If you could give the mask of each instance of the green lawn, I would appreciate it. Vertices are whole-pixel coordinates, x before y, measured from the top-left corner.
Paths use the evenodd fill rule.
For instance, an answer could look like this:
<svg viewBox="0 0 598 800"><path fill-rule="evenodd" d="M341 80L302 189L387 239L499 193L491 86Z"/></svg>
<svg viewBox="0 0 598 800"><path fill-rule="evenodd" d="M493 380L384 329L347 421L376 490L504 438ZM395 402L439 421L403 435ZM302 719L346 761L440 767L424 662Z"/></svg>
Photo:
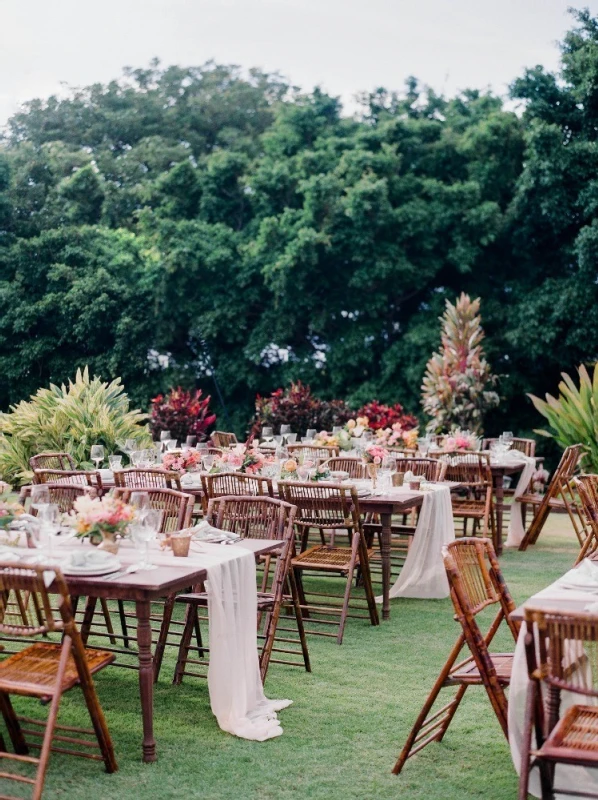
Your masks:
<svg viewBox="0 0 598 800"><path fill-rule="evenodd" d="M220 731L210 711L206 682L188 677L181 687L171 686L173 655L168 653L155 697L155 724L159 761L148 766L140 762L141 731L136 672L110 668L98 676L97 685L115 745L120 771L107 776L98 763L53 755L44 796L72 800L200 797L204 800L282 800L299 797L326 800L417 798L451 800L485 797L494 800L511 800L516 794L517 781L505 741L482 689L469 689L443 744L434 743L407 763L402 775L395 778L390 771L411 725L456 636L450 601L394 600L391 621L373 629L362 620L350 620L342 647L327 639L310 637L313 673L273 664L265 687L269 697L290 697L295 703L281 714L284 736L264 743L242 741ZM576 549L568 518L554 516L539 543L525 553L507 551L502 560L505 575L517 603L555 579L573 563ZM62 720L86 725L80 697L75 689L64 701Z"/></svg>

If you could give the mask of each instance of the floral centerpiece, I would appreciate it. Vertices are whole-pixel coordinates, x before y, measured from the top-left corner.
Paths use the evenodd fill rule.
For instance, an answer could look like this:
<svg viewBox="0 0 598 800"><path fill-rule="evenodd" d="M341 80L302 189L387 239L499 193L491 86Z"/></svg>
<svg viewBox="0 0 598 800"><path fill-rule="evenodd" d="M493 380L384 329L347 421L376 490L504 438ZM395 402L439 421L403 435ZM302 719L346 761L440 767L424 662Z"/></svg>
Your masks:
<svg viewBox="0 0 598 800"><path fill-rule="evenodd" d="M330 480L331 476L330 469L325 465L318 465L310 474L310 480L316 482L321 481L325 481Z"/></svg>
<svg viewBox="0 0 598 800"><path fill-rule="evenodd" d="M101 498L82 495L75 500L71 517L71 521L77 536L81 538L88 537L92 544L100 544L105 549L111 552L117 552L116 535L125 536L130 522L135 519L135 509L121 500L108 495Z"/></svg>
<svg viewBox="0 0 598 800"><path fill-rule="evenodd" d="M228 451L225 451L222 455L215 459L210 472L214 473L230 471L238 471L249 474L259 474L265 465L274 463L274 457L266 454L255 448L246 444L238 444Z"/></svg>
<svg viewBox="0 0 598 800"><path fill-rule="evenodd" d="M355 419L351 419L345 424L344 429L352 437L357 438L361 437L364 432L369 429L369 419L365 416L359 416Z"/></svg>
<svg viewBox="0 0 598 800"><path fill-rule="evenodd" d="M407 449L415 449L418 436L418 428L412 428L408 430L403 429L401 423L394 423L391 428L377 429L375 443L385 447L404 447Z"/></svg>
<svg viewBox="0 0 598 800"><path fill-rule="evenodd" d="M548 471L543 468L538 468L534 473L532 477L532 487L534 492L539 494L543 494L545 489L546 484L548 481L550 476Z"/></svg>
<svg viewBox="0 0 598 800"><path fill-rule="evenodd" d="M389 451L375 442L364 449L363 454L364 461L368 464L373 464L377 466L380 466L385 458L389 456Z"/></svg>
<svg viewBox="0 0 598 800"><path fill-rule="evenodd" d="M294 458L290 458L282 462L281 467L281 479L286 480L298 480L298 462Z"/></svg>
<svg viewBox="0 0 598 800"><path fill-rule="evenodd" d="M337 447L340 446L340 439L339 434L331 434L326 431L319 431L314 438L313 442L314 446L333 446Z"/></svg>
<svg viewBox="0 0 598 800"><path fill-rule="evenodd" d="M456 450L465 451L473 451L479 449L479 443L477 435L470 431L455 428L451 432L445 439L443 445L443 449L446 451L452 451Z"/></svg>
<svg viewBox="0 0 598 800"><path fill-rule="evenodd" d="M181 451L175 451L167 452L163 455L162 462L163 467L167 470L176 472L182 475L189 471L196 471L201 462L201 452L194 449L189 449Z"/></svg>

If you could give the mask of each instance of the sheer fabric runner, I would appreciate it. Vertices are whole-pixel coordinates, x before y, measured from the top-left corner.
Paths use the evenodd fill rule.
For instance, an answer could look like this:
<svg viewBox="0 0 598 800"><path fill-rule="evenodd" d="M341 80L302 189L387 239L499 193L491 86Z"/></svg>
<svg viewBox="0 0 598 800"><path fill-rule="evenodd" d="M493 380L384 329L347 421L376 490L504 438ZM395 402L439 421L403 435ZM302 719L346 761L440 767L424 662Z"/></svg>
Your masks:
<svg viewBox="0 0 598 800"><path fill-rule="evenodd" d="M508 452L502 460L510 465L514 465L523 464L523 469L520 475L515 491L514 497L517 498L526 492L536 468L536 463L534 458L526 456L522 453ZM523 521L522 504L514 501L511 505L511 510L506 547L518 547L523 539L525 532Z"/></svg>
<svg viewBox="0 0 598 800"><path fill-rule="evenodd" d="M439 599L449 596L449 588L442 557L442 547L455 539L450 489L446 486L429 485L425 492L416 529L406 560L399 576L390 590L390 598L402 597ZM382 603L382 596L375 598L378 603Z"/></svg>
<svg viewBox="0 0 598 800"><path fill-rule="evenodd" d="M514 657L509 694L508 718L509 740L512 758L517 774L520 770L526 698L529 682L524 642L527 626L523 623L519 635ZM587 601L587 605L595 605L598 600L598 567L586 561L577 569L571 570L556 582L532 597L528 602L532 606L534 598L542 598L556 601L553 607L558 608L561 599ZM576 766L557 765L555 780L555 788L568 788L585 793L598 792L598 771ZM561 717L570 706L575 704L594 705L593 698L569 692L562 692L560 712ZM537 768L530 773L529 792L536 797L542 796ZM562 800L570 796L557 793L554 798ZM569 588L564 588L561 583L568 584ZM587 578L585 587L583 577Z"/></svg>

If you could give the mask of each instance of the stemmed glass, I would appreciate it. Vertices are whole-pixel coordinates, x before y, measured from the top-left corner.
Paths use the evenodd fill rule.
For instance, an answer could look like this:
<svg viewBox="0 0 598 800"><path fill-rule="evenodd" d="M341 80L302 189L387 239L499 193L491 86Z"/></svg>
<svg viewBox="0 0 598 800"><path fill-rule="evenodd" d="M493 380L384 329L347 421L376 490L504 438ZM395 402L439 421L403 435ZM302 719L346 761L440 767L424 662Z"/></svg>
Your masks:
<svg viewBox="0 0 598 800"><path fill-rule="evenodd" d="M99 470L100 464L104 461L105 453L103 445L96 445L91 446L91 460L95 462L96 466L96 470Z"/></svg>
<svg viewBox="0 0 598 800"><path fill-rule="evenodd" d="M273 437L273 428L271 427L263 427L262 430L262 438L264 442L268 442L272 441Z"/></svg>
<svg viewBox="0 0 598 800"><path fill-rule="evenodd" d="M170 440L166 440L166 445L167 449L169 452L173 451L178 448L177 447L177 440L175 439L168 439Z"/></svg>
<svg viewBox="0 0 598 800"><path fill-rule="evenodd" d="M122 469L122 455L110 455L108 459L109 461L110 469L113 471L117 470L117 471Z"/></svg>
<svg viewBox="0 0 598 800"><path fill-rule="evenodd" d="M185 443L189 448L194 448L197 443L197 436L195 435L187 435Z"/></svg>
<svg viewBox="0 0 598 800"><path fill-rule="evenodd" d="M147 492L134 492L131 493L129 502L135 510L136 518L139 520L143 520L147 514L151 509L149 496Z"/></svg>
<svg viewBox="0 0 598 800"><path fill-rule="evenodd" d="M153 565L149 560L149 550L150 542L156 539L158 530L160 523L160 512L155 509L148 509L143 518L133 523L130 528L132 537L135 544L143 546L143 553L141 561L137 565L137 569L150 570L156 569L158 565Z"/></svg>
<svg viewBox="0 0 598 800"><path fill-rule="evenodd" d="M52 563L52 546L53 538L60 532L60 511L58 505L52 503L48 503L38 507L38 524L31 526L31 538L36 548L40 551L35 560L38 562L48 563Z"/></svg>
<svg viewBox="0 0 598 800"><path fill-rule="evenodd" d="M160 434L160 439L162 450L163 452L166 447L166 442L172 438L171 433L170 431L161 431Z"/></svg>
<svg viewBox="0 0 598 800"><path fill-rule="evenodd" d="M42 513L45 508L50 504L50 492L48 486L44 484L33 484L30 491L31 503L31 508L37 511L38 515Z"/></svg>
<svg viewBox="0 0 598 800"><path fill-rule="evenodd" d="M314 440L317 434L317 430L315 429L309 429L306 431L306 435L303 441L306 443L310 442Z"/></svg>
<svg viewBox="0 0 598 800"><path fill-rule="evenodd" d="M202 464L205 472L209 472L214 462L215 458L214 454L207 454L202 457Z"/></svg>

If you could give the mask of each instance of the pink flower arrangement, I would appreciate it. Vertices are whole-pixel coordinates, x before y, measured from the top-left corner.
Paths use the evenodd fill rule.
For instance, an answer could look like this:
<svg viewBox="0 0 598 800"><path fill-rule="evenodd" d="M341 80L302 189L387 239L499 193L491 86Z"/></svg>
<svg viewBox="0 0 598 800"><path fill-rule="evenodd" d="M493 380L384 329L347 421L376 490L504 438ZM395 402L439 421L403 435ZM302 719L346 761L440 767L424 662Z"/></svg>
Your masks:
<svg viewBox="0 0 598 800"><path fill-rule="evenodd" d="M267 464L275 463L274 457L268 456L257 449L253 448L248 448L246 444L239 444L224 453L214 461L211 472L238 471L249 474L259 474L262 468Z"/></svg>
<svg viewBox="0 0 598 800"><path fill-rule="evenodd" d="M13 502L9 502L5 500L0 500L0 529L7 528L14 519L24 513L24 509L20 504Z"/></svg>
<svg viewBox="0 0 598 800"><path fill-rule="evenodd" d="M418 436L418 428L412 428L408 430L403 429L401 423L394 423L391 428L378 429L376 432L376 444L387 447L399 447L404 446L409 449L415 449Z"/></svg>
<svg viewBox="0 0 598 800"><path fill-rule="evenodd" d="M193 448L179 452L168 452L163 455L162 462L163 467L167 470L177 472L182 475L190 470L194 470L201 462L201 453Z"/></svg>
<svg viewBox="0 0 598 800"><path fill-rule="evenodd" d="M389 454L388 450L378 444L375 443L368 446L363 453L364 460L369 463L380 465L382 462Z"/></svg>
<svg viewBox="0 0 598 800"><path fill-rule="evenodd" d="M478 440L475 434L469 431L465 431L456 429L444 439L443 449L446 451L463 450L476 450L478 446Z"/></svg>
<svg viewBox="0 0 598 800"><path fill-rule="evenodd" d="M125 534L129 523L135 518L135 509L121 500L108 495L100 498L83 495L75 499L72 515L72 522L79 537L101 538L102 531Z"/></svg>
<svg viewBox="0 0 598 800"><path fill-rule="evenodd" d="M548 481L550 476L548 471L543 468L538 468L534 473L532 477L532 486L534 491L541 494L544 490L545 486Z"/></svg>

